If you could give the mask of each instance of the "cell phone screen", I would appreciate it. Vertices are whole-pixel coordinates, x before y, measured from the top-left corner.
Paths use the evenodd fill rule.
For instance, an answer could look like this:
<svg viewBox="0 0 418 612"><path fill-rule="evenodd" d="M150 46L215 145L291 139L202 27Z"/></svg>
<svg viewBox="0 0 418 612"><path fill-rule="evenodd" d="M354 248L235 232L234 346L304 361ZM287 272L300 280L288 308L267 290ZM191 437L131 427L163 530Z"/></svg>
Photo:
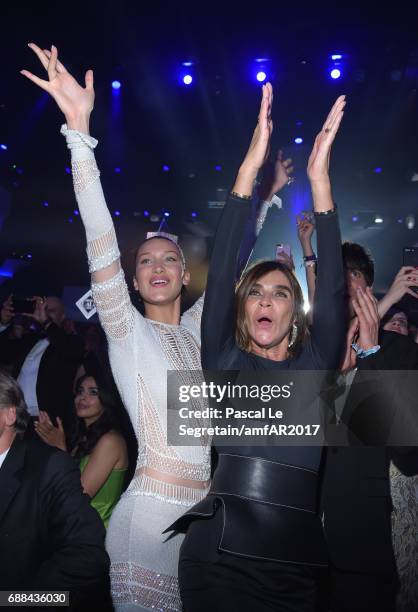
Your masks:
<svg viewBox="0 0 418 612"><path fill-rule="evenodd" d="M291 249L290 245L282 244L280 243L276 245L276 254L275 252L276 260L283 253L284 253L289 257L293 256L292 255L291 253Z"/></svg>
<svg viewBox="0 0 418 612"><path fill-rule="evenodd" d="M418 268L418 247L404 247L403 252L403 266L410 266ZM410 289L418 294L418 287L411 286Z"/></svg>
<svg viewBox="0 0 418 612"><path fill-rule="evenodd" d="M35 303L33 300L22 298L13 298L13 307L15 314L33 314L35 309Z"/></svg>
<svg viewBox="0 0 418 612"><path fill-rule="evenodd" d="M403 265L406 266L410 266L417 267L418 269L418 247L404 247L403 252Z"/></svg>

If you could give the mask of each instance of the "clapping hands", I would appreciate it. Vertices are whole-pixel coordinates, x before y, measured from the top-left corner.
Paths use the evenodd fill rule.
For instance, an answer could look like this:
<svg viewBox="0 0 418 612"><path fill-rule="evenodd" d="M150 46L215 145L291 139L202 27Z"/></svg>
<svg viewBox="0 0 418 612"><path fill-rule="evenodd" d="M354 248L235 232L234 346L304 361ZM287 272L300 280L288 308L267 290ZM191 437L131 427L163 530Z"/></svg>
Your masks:
<svg viewBox="0 0 418 612"><path fill-rule="evenodd" d="M344 108L346 104L345 95L338 98L332 108L321 130L317 136L314 143L313 149L309 158L307 170L308 176L311 183L320 182L325 182L329 181L329 165L331 148L337 133L344 114Z"/></svg>
<svg viewBox="0 0 418 612"><path fill-rule="evenodd" d="M59 448L65 451L67 451L65 434L61 420L58 416L57 419L58 427L54 426L47 412L43 411L39 411L39 420L35 422L35 431L46 444Z"/></svg>

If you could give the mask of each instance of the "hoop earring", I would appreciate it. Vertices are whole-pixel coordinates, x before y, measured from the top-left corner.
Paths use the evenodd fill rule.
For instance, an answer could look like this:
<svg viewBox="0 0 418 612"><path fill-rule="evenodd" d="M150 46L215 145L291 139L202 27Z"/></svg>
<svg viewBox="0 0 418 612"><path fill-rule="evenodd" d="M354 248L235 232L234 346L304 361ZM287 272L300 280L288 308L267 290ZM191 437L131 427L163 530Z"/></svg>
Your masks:
<svg viewBox="0 0 418 612"><path fill-rule="evenodd" d="M293 323L289 340L288 348L291 348L294 344L296 340L298 332L298 329L295 323Z"/></svg>

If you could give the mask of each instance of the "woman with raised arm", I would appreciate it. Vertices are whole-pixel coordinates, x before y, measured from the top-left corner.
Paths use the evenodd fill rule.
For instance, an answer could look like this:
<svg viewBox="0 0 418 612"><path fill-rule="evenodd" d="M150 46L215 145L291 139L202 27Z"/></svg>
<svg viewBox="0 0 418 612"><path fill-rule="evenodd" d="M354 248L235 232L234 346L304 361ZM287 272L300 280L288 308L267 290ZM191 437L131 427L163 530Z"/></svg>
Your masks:
<svg viewBox="0 0 418 612"><path fill-rule="evenodd" d="M134 284L144 303L145 317L141 316L131 303L122 268L112 219L105 203L93 150L98 142L89 135L89 120L94 101L93 74L90 69L86 74L84 88L79 85L57 58L57 49L45 50L30 44L48 74L48 80L43 80L25 70L21 73L52 95L65 116L66 124L61 128L71 152L74 189L87 236L87 251L95 303L108 340L111 366L120 395L129 414L137 437L139 450L136 472L127 490L114 510L108 528L107 547L111 560L111 582L113 602L117 610L181 610L177 581L177 563L182 536L178 534L167 541L161 532L188 508L203 498L208 490L210 474L210 450L207 445L183 447L167 446L166 373L168 369L191 370L200 369L200 319L203 297L181 317L181 290L190 281L182 252L176 243L166 238L154 237L143 242L137 250Z"/></svg>
<svg viewBox="0 0 418 612"><path fill-rule="evenodd" d="M318 606L320 586L327 566L327 552L321 519L318 513L319 475L322 446L231 446L217 446L219 458L208 496L183 516L170 528L187 530L180 554L179 583L185 612L257 612L277 610L314 612ZM264 88L258 124L218 227L210 267L202 323L202 362L205 369L249 371L325 370L337 367L344 339L344 280L338 219L332 197L328 168L331 147L343 116L344 96L338 98L316 140L308 164L308 174L311 183L318 238L318 274L312 329L308 335L300 286L288 267L278 262L262 262L247 271L235 289L235 264L255 179L268 151L272 127L271 115L272 89L269 83ZM234 296L236 300L236 319L234 313ZM317 399L317 387L311 394Z"/></svg>

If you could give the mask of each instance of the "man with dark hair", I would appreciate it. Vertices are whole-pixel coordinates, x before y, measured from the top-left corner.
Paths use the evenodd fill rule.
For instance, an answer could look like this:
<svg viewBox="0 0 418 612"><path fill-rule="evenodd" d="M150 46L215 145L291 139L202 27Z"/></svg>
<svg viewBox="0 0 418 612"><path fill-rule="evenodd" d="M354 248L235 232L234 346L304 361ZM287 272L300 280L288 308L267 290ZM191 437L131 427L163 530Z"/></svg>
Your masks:
<svg viewBox="0 0 418 612"><path fill-rule="evenodd" d="M96 511L91 507L89 497L82 492L79 467L68 454L37 440L24 440L23 436L29 417L21 389L12 377L0 371L0 590L37 591L70 591L70 610L78 610L99 608L105 610L109 600L109 559L104 547L105 529Z"/></svg>
<svg viewBox="0 0 418 612"><path fill-rule="evenodd" d="M374 262L370 252L364 247L356 243L346 242L342 243L343 265L347 275L351 270L360 272L367 286L372 286L374 281Z"/></svg>
<svg viewBox="0 0 418 612"><path fill-rule="evenodd" d="M357 288L364 290L368 287L372 287L374 280L374 262L369 251L360 245L355 243L347 242L342 243L343 264L345 273L346 287L346 293L347 303L350 319L355 315L352 305L352 299L356 297Z"/></svg>
<svg viewBox="0 0 418 612"><path fill-rule="evenodd" d="M397 406L389 401L392 397L389 370L418 369L418 353L408 338L389 332L379 333L379 306L371 291L374 275L374 265L370 254L360 245L343 243L343 257L346 279L347 313L350 323L347 339L347 348L342 369L346 376L340 377L335 405L337 421L343 426L348 425L350 432L365 433L364 444L354 447L335 446L327 449L322 486L322 504L325 530L330 560L331 594L330 608L335 612L364 612L377 609L381 612L394 612L397 591L399 585L391 535L391 520L392 504L389 477L390 460L407 476L418 472L417 448L383 446L387 443L385 419L395 415ZM377 389L371 388L369 381L373 370L382 384Z"/></svg>

